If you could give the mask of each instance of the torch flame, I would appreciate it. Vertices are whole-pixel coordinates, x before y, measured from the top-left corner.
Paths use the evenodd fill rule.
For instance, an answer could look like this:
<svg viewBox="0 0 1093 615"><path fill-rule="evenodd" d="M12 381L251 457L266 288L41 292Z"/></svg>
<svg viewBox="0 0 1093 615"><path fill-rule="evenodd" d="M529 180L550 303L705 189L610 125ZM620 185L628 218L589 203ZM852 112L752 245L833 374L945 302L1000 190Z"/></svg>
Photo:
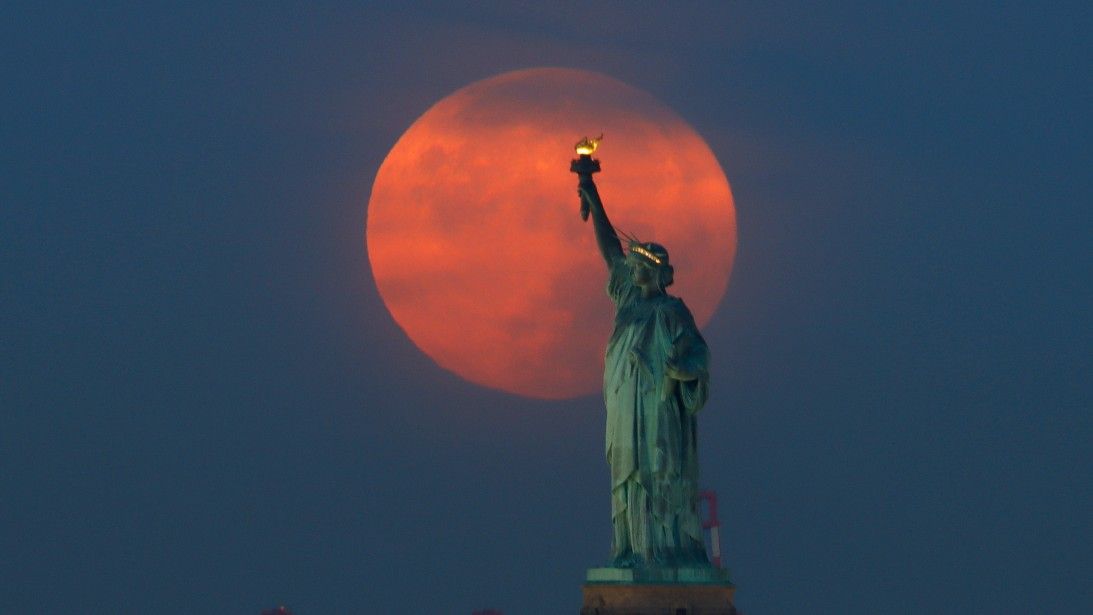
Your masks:
<svg viewBox="0 0 1093 615"><path fill-rule="evenodd" d="M590 155L595 152L600 142L603 138L603 133L599 137L595 138L584 137L583 139L576 144L575 149L578 155Z"/></svg>

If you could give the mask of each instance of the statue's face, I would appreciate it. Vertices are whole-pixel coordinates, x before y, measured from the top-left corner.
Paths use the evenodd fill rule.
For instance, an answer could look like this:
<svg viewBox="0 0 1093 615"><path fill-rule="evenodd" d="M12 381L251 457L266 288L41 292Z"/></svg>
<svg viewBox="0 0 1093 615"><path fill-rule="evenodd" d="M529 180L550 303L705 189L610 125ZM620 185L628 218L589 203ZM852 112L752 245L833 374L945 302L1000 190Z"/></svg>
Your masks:
<svg viewBox="0 0 1093 615"><path fill-rule="evenodd" d="M651 265L640 258L633 257L629 259L630 264L631 278L633 283L638 286L644 287L655 283L655 274Z"/></svg>
<svg viewBox="0 0 1093 615"><path fill-rule="evenodd" d="M663 291L660 278L660 263L667 263L668 256L666 250L658 244L650 243L632 244L626 258L630 268L632 282L646 291Z"/></svg>

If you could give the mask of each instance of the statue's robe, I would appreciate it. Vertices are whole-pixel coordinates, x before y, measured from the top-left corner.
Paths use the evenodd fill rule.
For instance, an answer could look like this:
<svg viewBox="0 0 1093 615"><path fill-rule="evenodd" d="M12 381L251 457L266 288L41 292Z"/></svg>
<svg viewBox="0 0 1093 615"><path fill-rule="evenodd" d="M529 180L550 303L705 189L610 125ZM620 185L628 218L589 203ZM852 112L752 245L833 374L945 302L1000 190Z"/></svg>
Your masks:
<svg viewBox="0 0 1093 615"><path fill-rule="evenodd" d="M617 259L611 267L608 292L616 307L615 325L605 358L604 394L607 412L606 450L612 478L613 565L624 567L708 565L697 509L698 470L695 414L703 407L708 395L708 350L689 310L680 299L665 294L645 299L631 278L629 266L624 259ZM665 369L670 360L684 371L699 375L696 380L680 381L667 378Z"/></svg>

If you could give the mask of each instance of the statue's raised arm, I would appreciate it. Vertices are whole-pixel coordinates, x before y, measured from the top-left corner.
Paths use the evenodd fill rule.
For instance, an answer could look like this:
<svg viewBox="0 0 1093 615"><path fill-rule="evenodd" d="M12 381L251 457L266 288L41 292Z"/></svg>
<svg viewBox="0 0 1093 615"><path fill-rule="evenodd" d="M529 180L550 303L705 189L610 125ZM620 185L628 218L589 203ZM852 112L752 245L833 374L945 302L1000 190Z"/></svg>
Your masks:
<svg viewBox="0 0 1093 615"><path fill-rule="evenodd" d="M578 159L571 162L571 171L578 175L578 193L581 200L581 217L586 220L591 215L599 249L609 269L615 263L624 259L625 255L619 238L605 211L592 175L600 170L599 161L591 158L591 154L595 149L602 136L596 139L586 138L577 144Z"/></svg>

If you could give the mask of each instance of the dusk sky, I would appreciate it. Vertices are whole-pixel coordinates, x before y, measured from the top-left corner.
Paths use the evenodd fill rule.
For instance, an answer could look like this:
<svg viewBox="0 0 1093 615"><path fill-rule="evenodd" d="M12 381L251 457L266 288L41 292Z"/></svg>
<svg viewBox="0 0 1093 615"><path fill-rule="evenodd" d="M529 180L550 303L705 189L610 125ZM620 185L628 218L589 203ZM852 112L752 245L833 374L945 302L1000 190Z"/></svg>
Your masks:
<svg viewBox="0 0 1093 615"><path fill-rule="evenodd" d="M17 3L0 23L0 385L0 613L202 613L250 615L284 604L295 614L390 613L544 615L578 612L585 569L606 563L611 531L602 398L597 393L559 402L531 399L468 383L418 350L386 310L372 277L364 238L368 199L379 166L404 131L439 99L472 82L518 68L561 67L595 70L652 94L705 138L733 186L739 242L728 291L703 332L712 351L711 399L699 417L702 485L719 493L723 556L737 586L736 605L747 613L1088 613L1093 600L1093 213L1093 23L1087 3L842 3L840 8L761 3L573 3L540 8L539 3L252 7ZM575 184L557 202L577 214Z"/></svg>

